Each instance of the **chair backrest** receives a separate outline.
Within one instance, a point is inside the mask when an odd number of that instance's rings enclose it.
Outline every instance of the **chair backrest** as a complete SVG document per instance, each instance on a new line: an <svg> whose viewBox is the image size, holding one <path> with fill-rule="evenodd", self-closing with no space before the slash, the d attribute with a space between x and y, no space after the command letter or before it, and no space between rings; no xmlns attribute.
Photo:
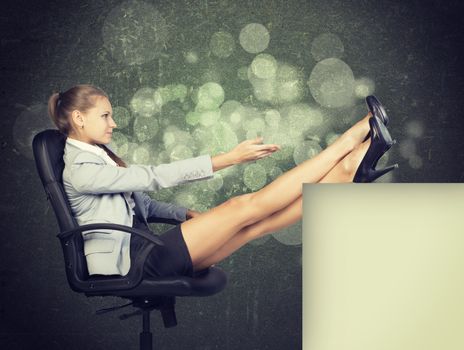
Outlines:
<svg viewBox="0 0 464 350"><path fill-rule="evenodd" d="M36 135L33 140L33 152L38 172L48 198L54 211L61 232L73 229L79 226L72 214L68 199L63 186L62 177L64 166L63 158L66 136L57 130L48 129L41 132ZM86 261L83 252L83 240L81 234L76 234L69 238L61 240L62 247L66 265L66 273L69 284L73 290L80 291L77 287L80 281L85 280L89 277Z"/></svg>

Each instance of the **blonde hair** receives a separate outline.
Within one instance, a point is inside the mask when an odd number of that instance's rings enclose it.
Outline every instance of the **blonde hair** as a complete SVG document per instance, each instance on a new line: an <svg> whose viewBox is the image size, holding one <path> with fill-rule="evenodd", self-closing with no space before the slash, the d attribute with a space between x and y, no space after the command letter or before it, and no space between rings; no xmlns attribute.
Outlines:
<svg viewBox="0 0 464 350"><path fill-rule="evenodd" d="M51 95L48 101L48 114L59 131L67 136L72 129L71 118L71 111L78 110L84 113L95 106L96 97L109 97L104 91L97 87L87 84L81 84L73 87L64 92L55 93ZM109 157L113 159L119 166L127 167L126 163L103 144L99 144L98 146L105 150Z"/></svg>

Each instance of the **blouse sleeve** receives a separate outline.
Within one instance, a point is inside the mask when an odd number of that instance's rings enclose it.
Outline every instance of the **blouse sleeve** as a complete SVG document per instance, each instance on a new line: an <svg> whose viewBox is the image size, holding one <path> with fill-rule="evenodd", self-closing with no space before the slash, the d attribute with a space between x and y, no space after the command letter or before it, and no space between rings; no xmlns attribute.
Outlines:
<svg viewBox="0 0 464 350"><path fill-rule="evenodd" d="M173 162L168 164L162 164L157 166L145 165L131 165L127 168L108 165L98 155L85 151L79 153L74 159L70 166L69 177L69 182L78 192L85 193L113 193L131 191L155 191L161 188L173 187L188 182L203 179L211 178L213 175L211 157L207 155L197 157Z"/></svg>

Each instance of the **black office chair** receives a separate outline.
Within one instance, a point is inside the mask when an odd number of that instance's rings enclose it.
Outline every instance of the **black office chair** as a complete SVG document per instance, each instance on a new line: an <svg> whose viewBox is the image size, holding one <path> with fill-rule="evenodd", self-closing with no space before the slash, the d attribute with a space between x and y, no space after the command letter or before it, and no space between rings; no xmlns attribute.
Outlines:
<svg viewBox="0 0 464 350"><path fill-rule="evenodd" d="M33 151L38 172L57 219L60 231L57 237L60 239L64 255L67 279L70 286L76 292L83 293L87 296L117 296L131 300L128 304L111 308L99 310L97 314L115 310L130 305L140 309L137 313L143 313L143 329L140 335L140 350L152 350L152 335L150 329L150 312L155 309L160 310L165 327L173 327L177 325L175 310L175 296L208 296L218 293L225 287L227 280L225 272L221 269L215 266L197 272L193 278L189 277L143 278L143 262L153 245L163 245L162 241L148 232L121 225L104 223L79 226L73 216L68 201L62 182L62 174L64 166L63 157L65 142L65 136L57 130L46 130L37 134L33 140ZM89 276L83 247L82 231L94 229L109 229L118 230L143 237L151 242L131 264L130 272L126 276L114 275L107 276L101 275L95 275ZM168 222L161 219L156 222Z"/></svg>

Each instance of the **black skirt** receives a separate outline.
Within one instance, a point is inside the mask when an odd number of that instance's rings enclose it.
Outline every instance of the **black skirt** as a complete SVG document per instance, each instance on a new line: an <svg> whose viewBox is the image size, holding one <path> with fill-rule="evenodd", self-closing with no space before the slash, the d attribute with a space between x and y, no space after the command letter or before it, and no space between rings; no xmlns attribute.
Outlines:
<svg viewBox="0 0 464 350"><path fill-rule="evenodd" d="M182 234L180 224L158 236L163 242L165 246L154 246L151 250L146 259L144 265L144 277L192 276L193 276L193 264ZM150 243L140 236L132 235L130 242L130 251L131 261L135 257L142 248ZM148 230L148 227L135 216L133 218L133 227L142 230Z"/></svg>

